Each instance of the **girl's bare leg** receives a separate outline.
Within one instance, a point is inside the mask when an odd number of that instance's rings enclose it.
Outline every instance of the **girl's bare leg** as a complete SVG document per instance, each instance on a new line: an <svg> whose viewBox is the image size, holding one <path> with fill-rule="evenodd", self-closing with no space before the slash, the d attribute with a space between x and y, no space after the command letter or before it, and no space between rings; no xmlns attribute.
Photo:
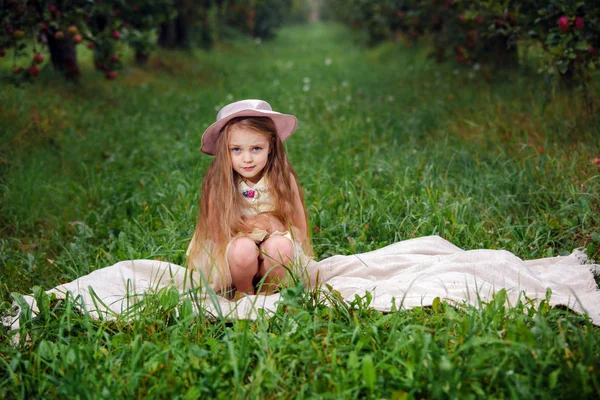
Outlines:
<svg viewBox="0 0 600 400"><path fill-rule="evenodd" d="M233 283L238 293L254 294L253 277L257 274L259 266L258 255L259 255L258 248L254 241L247 237L240 237L235 239L228 249L227 258Z"/></svg>
<svg viewBox="0 0 600 400"><path fill-rule="evenodd" d="M289 265L294 257L294 247L291 241L286 237L275 235L262 242L260 246L260 261L258 272L261 277L265 277L261 292L270 293L274 292L281 284L286 275L287 271L281 264Z"/></svg>

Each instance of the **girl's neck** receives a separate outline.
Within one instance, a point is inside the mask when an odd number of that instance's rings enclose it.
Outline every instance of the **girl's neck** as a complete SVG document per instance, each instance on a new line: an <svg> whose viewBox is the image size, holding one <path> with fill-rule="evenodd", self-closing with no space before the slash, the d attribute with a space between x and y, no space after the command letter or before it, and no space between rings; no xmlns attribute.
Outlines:
<svg viewBox="0 0 600 400"><path fill-rule="evenodd" d="M240 176L240 180L244 182L248 187L254 187L265 175L264 173L259 176L251 180L250 179L246 179Z"/></svg>

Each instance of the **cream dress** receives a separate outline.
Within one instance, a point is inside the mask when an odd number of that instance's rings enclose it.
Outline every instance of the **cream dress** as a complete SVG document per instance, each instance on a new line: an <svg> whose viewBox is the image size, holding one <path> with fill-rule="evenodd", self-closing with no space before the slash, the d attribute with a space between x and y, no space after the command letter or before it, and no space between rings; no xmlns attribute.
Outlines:
<svg viewBox="0 0 600 400"><path fill-rule="evenodd" d="M294 270L308 263L309 259L305 254L300 242L295 239L291 231L277 231L270 233L263 229L255 228L249 233L240 232L231 239L226 248L223 268L218 268L215 259L211 254L215 254L213 243L206 243L202 256L195 259L190 259L190 266L201 272L208 284L217 292L228 289L232 285L232 281L226 256L233 241L239 237L248 237L254 240L258 244L273 236L279 235L287 238L294 244ZM274 201L270 194L267 177L263 176L252 188L243 181L238 184L238 193L247 200L249 206L246 210L245 215L249 217L253 217L263 213L268 213L273 209ZM193 237L186 252L186 257L190 256L195 241L195 237Z"/></svg>

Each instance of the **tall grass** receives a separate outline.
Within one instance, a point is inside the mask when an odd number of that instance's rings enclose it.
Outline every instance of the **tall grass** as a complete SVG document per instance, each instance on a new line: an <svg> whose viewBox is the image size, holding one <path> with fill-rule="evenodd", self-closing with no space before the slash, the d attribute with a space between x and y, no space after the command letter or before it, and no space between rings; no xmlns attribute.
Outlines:
<svg viewBox="0 0 600 400"><path fill-rule="evenodd" d="M221 106L240 98L266 98L278 111L296 114L301 125L285 145L304 189L318 258L367 251L403 239L436 233L465 249L504 248L525 259L562 254L583 246L591 258L600 258L600 174L591 160L600 156L600 119L584 111L578 93L553 92L542 79L525 71L491 83L474 70L457 70L434 64L421 49L385 45L372 49L357 48L344 28L319 24L283 29L274 42L234 42L208 52L156 54L147 68L131 67L114 83L94 74L88 54L82 53L84 79L75 85L58 82L50 70L43 70L38 83L20 90L5 86L0 94L0 254L3 308L8 309L11 291L27 293L36 285L46 289L121 260L141 258L160 259L181 264L195 223L201 178L211 158L200 154L200 136ZM315 293L298 286L286 289L278 312L272 318L253 321L212 320L191 312L193 303L170 301L168 291L154 294L136 318L94 322L76 312L71 301L45 300L46 313L24 325L31 340L12 347L12 335L1 332L2 397L232 397L396 397L571 397L574 392L593 399L599 392L600 334L584 317L525 299L509 309L502 295L479 309L441 302L432 307L384 314L368 309L369 298L358 298L349 305L328 294L335 307L326 307Z"/></svg>

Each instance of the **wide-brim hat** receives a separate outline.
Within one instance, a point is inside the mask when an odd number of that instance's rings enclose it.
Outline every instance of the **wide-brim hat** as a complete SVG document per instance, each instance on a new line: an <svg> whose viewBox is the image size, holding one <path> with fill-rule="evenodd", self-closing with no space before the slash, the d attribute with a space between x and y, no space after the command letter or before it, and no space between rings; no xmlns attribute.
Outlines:
<svg viewBox="0 0 600 400"><path fill-rule="evenodd" d="M202 143L201 152L211 155L216 155L216 146L217 140L223 128L231 119L239 117L268 117L272 119L275 125L278 135L282 142L284 141L293 133L297 126L297 120L295 116L287 114L283 114L272 110L272 107L266 101L254 99L248 99L235 102L224 106L217 114L216 122L209 126L203 134L201 139Z"/></svg>

